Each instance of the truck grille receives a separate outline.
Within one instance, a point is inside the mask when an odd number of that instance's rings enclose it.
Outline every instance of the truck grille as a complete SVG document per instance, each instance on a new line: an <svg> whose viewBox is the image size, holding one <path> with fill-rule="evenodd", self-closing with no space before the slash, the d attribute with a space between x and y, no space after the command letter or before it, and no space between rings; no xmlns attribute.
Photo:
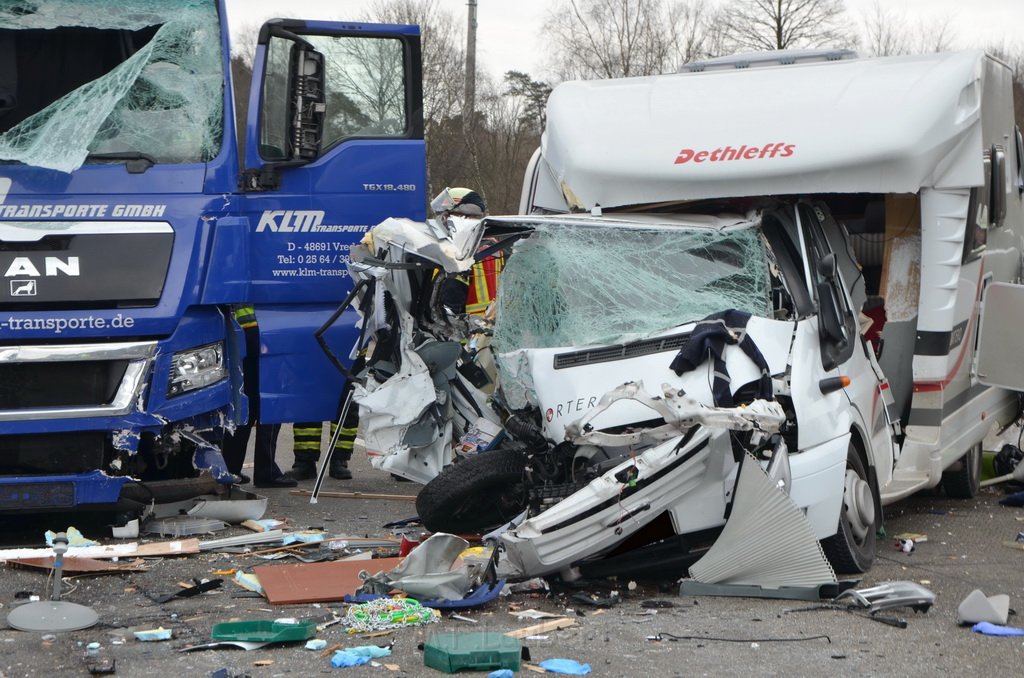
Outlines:
<svg viewBox="0 0 1024 678"><path fill-rule="evenodd" d="M69 361L65 362L0 364L0 410L10 410L55 407L84 407L109 405L113 400L121 383L128 365L129 360L98 360L94 361Z"/></svg>
<svg viewBox="0 0 1024 678"><path fill-rule="evenodd" d="M654 339L582 350L569 353L558 354L554 358L554 369L563 369L590 364L615 361L679 349L686 343L690 335L688 332Z"/></svg>
<svg viewBox="0 0 1024 678"><path fill-rule="evenodd" d="M142 392L156 353L156 342L120 342L103 344L89 344L0 346L0 421L45 420L124 415L131 411Z"/></svg>

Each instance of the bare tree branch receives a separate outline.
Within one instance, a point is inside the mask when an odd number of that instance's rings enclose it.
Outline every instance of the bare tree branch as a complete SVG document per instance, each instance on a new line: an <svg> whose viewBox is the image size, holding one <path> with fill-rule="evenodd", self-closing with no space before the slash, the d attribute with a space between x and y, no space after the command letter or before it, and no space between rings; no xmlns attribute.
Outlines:
<svg viewBox="0 0 1024 678"><path fill-rule="evenodd" d="M855 37L844 23L845 10L843 0L737 0L724 8L722 14L723 30L727 42L731 43L735 51L835 47L845 47L855 43Z"/></svg>

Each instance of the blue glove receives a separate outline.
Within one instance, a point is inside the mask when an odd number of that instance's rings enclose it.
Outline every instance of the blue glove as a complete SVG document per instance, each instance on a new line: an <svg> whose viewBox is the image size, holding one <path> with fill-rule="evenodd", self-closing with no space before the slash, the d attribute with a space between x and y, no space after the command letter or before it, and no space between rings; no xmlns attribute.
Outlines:
<svg viewBox="0 0 1024 678"><path fill-rule="evenodd" d="M1024 629L1006 626L997 625L987 622L980 622L972 626L972 631L987 635L1000 636L1024 636Z"/></svg>
<svg viewBox="0 0 1024 678"><path fill-rule="evenodd" d="M342 650L338 650L331 659L331 665L336 668L357 666L369 663L371 658L358 655Z"/></svg>
<svg viewBox="0 0 1024 678"><path fill-rule="evenodd" d="M548 672L553 673L576 675L584 675L591 673L591 668L589 664L581 664L575 660L567 659L548 659L538 664Z"/></svg>

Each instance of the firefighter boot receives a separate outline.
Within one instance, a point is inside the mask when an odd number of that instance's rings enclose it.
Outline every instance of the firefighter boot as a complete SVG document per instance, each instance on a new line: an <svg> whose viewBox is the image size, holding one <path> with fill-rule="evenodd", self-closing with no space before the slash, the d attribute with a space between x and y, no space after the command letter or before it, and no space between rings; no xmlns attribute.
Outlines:
<svg viewBox="0 0 1024 678"><path fill-rule="evenodd" d="M352 474L348 466L348 459L332 459L330 464L329 471L330 476L335 479L345 480L352 479Z"/></svg>
<svg viewBox="0 0 1024 678"><path fill-rule="evenodd" d="M315 478L317 474L316 462L309 460L296 460L287 475L297 481L305 480Z"/></svg>

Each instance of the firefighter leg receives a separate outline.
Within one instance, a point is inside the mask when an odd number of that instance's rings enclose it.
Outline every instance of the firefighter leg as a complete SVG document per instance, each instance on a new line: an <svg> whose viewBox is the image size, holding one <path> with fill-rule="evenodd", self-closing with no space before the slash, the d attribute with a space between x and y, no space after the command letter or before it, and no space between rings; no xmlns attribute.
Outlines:
<svg viewBox="0 0 1024 678"><path fill-rule="evenodd" d="M320 457L320 450L322 430L322 424L318 422L305 422L293 424L294 442L293 448L294 456L294 462L289 475L297 480L315 479L317 470L316 465Z"/></svg>
<svg viewBox="0 0 1024 678"><path fill-rule="evenodd" d="M332 439L337 439L331 458L329 473L332 478L345 480L353 478L348 463L351 458L359 423L358 407L353 404L347 412L340 431L336 431L337 423L332 423ZM346 383L346 391L352 388L351 383Z"/></svg>

